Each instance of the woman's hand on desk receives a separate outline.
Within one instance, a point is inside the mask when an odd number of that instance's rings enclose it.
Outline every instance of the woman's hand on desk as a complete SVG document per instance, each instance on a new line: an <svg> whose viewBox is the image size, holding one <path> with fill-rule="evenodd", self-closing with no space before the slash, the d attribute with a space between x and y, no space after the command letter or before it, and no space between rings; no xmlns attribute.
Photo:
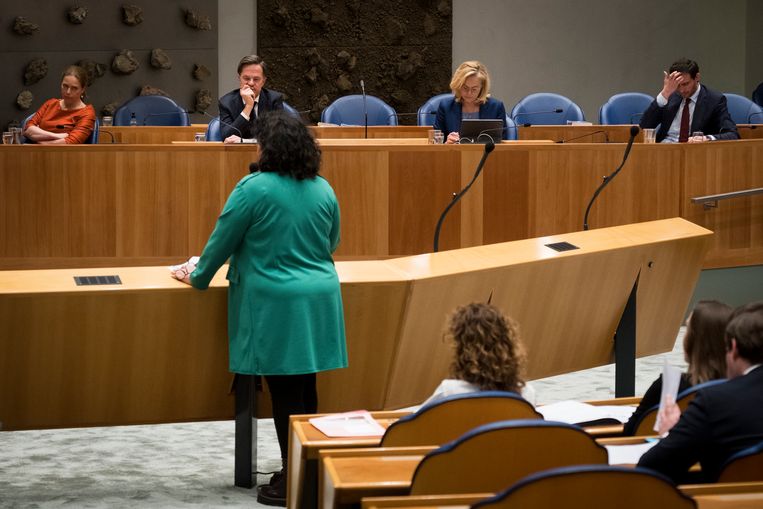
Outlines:
<svg viewBox="0 0 763 509"><path fill-rule="evenodd" d="M198 256L193 256L186 262L182 264L169 267L172 277L176 279L189 285L191 284L190 279L190 275L196 268L199 258Z"/></svg>

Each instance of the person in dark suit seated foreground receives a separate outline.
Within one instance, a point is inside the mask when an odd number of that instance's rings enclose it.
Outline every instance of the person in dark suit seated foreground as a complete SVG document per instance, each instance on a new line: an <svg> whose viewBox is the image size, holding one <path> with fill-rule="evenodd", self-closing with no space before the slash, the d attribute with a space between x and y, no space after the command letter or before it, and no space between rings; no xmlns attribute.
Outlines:
<svg viewBox="0 0 763 509"><path fill-rule="evenodd" d="M689 468L699 460L701 467L701 481L716 482L725 461L734 454L763 441L763 370L760 366L763 361L763 301L737 308L725 330L727 382L700 390L683 415L675 404L667 406L661 413L661 420L666 423L676 423L667 436L640 458L639 466L649 468L665 474L678 483L694 480L687 476Z"/></svg>
<svg viewBox="0 0 763 509"><path fill-rule="evenodd" d="M268 111L283 110L283 98L280 93L264 88L267 79L265 62L258 55L249 55L242 58L237 69L240 87L226 94L219 99L220 126L223 143L238 143L243 138L254 138L254 123L258 116Z"/></svg>
<svg viewBox="0 0 763 509"><path fill-rule="evenodd" d="M430 397L425 401L424 405L432 403L451 395L493 390L516 392L533 404L535 399L534 390L524 380L526 358L524 348L521 342L518 325L493 305L482 303L473 303L457 308L450 318L446 335L454 342L455 354L451 367L451 378L443 380Z"/></svg>
<svg viewBox="0 0 763 509"><path fill-rule="evenodd" d="M490 77L487 69L480 61L466 61L459 66L454 73L450 85L454 97L443 99L439 104L433 129L443 131L447 144L459 143L461 123L462 119L500 119L504 121L503 139L508 139L508 129L505 124L506 112L503 102L490 97Z"/></svg>
<svg viewBox="0 0 763 509"><path fill-rule="evenodd" d="M643 114L640 124L640 128L655 128L659 125L656 135L656 141L669 143L682 142L696 143L711 140L730 140L739 139L737 128L728 111L725 96L700 84L699 66L695 61L683 58L673 63L668 72L664 71L663 88Z"/></svg>
<svg viewBox="0 0 763 509"><path fill-rule="evenodd" d="M724 337L725 329L733 310L728 305L715 301L703 301L698 302L686 322L686 329L683 341L685 359L688 364L687 373L682 374L678 392L686 390L694 385L726 377L726 371ZM643 414L660 402L662 390L662 375L656 379L645 393L638 407L624 427L624 435L633 435Z"/></svg>

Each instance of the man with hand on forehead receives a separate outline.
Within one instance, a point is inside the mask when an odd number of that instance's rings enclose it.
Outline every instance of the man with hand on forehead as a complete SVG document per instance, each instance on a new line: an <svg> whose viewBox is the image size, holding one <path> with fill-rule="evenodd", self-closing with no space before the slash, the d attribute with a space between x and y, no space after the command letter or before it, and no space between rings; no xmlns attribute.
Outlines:
<svg viewBox="0 0 763 509"><path fill-rule="evenodd" d="M656 142L679 143L687 142L692 143L714 140L730 140L739 139L737 128L728 111L726 97L721 93L710 89L700 83L699 65L695 61L684 58L673 63L668 71L663 71L663 88L643 114L640 124L640 128L655 128L659 125L656 135Z"/></svg>
<svg viewBox="0 0 763 509"><path fill-rule="evenodd" d="M222 137L225 143L238 143L243 138L254 138L253 126L258 116L267 111L283 110L283 98L280 93L264 88L266 81L266 64L258 55L249 55L242 58L238 65L239 88L232 91L221 97L219 101L220 125Z"/></svg>

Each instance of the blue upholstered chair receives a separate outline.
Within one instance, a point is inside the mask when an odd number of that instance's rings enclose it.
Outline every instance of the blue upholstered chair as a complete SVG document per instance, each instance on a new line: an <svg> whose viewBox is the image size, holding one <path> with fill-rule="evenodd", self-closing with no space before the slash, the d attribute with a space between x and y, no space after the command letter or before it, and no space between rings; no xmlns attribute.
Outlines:
<svg viewBox="0 0 763 509"><path fill-rule="evenodd" d="M607 464L608 456L606 449L580 427L563 423L538 420L519 419L492 423L477 427L453 441L427 454L417 466L411 482L411 495L421 495L459 493L495 493L509 485L537 471L563 466L581 464Z"/></svg>
<svg viewBox="0 0 763 509"><path fill-rule="evenodd" d="M602 105L599 111L599 123L603 125L622 124L638 124L643 113L648 107L654 98L644 93L630 92L613 95L608 101Z"/></svg>
<svg viewBox="0 0 763 509"><path fill-rule="evenodd" d="M746 97L740 95L729 93L724 93L727 100L727 104L728 110L732 119L736 124L763 123L763 108Z"/></svg>
<svg viewBox="0 0 763 509"><path fill-rule="evenodd" d="M394 447L444 444L459 437L473 428L492 422L514 419L543 419L542 415L535 410L533 406L519 395L511 392L497 391L482 391L473 393L452 395L424 406L414 413L401 418L388 427L380 443L381 447Z"/></svg>
<svg viewBox="0 0 763 509"><path fill-rule="evenodd" d="M301 116L299 112L294 108L290 105L284 101L283 106L284 110L292 116L299 119Z"/></svg>
<svg viewBox="0 0 763 509"><path fill-rule="evenodd" d="M417 112L417 125L422 126L430 126L434 125L438 108L441 101L446 98L453 97L453 93L444 93L431 97L423 104L419 108Z"/></svg>
<svg viewBox="0 0 763 509"><path fill-rule="evenodd" d="M364 118L363 99L363 95L348 95L337 99L322 111L321 122L342 125L365 125ZM368 125L398 125L398 121L396 111L384 101L374 96L367 95L366 98L368 118Z"/></svg>
<svg viewBox="0 0 763 509"><path fill-rule="evenodd" d="M190 126L189 114L169 97L154 95L148 96L138 96L131 99L124 103L115 111L114 118L114 126L129 126L133 112L139 126L146 125L171 126Z"/></svg>
<svg viewBox="0 0 763 509"><path fill-rule="evenodd" d="M736 453L727 460L722 467L718 482L748 482L763 481L763 442Z"/></svg>
<svg viewBox="0 0 763 509"><path fill-rule="evenodd" d="M209 123L207 128L205 137L206 141L217 142L223 141L222 139L219 116L213 118Z"/></svg>
<svg viewBox="0 0 763 509"><path fill-rule="evenodd" d="M659 408L659 403L650 408L641 415L640 419L636 422L634 436L654 435L654 426ZM718 379L709 381L695 385L679 393L676 398L676 402L681 410L685 411L689 404L693 399L698 391L711 386L726 382L726 379Z"/></svg>
<svg viewBox="0 0 763 509"><path fill-rule="evenodd" d="M586 119L580 107L568 98L554 93L535 93L525 97L516 104L512 110L510 115L517 125L529 124L548 125L563 125L570 121L582 121Z"/></svg>
<svg viewBox="0 0 763 509"><path fill-rule="evenodd" d="M667 477L648 469L598 465L577 465L550 469L538 472L528 476L496 495L474 504L471 509L504 509L546 507L573 509L600 507L616 507L620 509L668 508L683 509L695 509L696 505L693 499L681 492Z"/></svg>
<svg viewBox="0 0 763 509"><path fill-rule="evenodd" d="M99 139L99 132L100 122L96 116L94 127L92 132L85 142L85 144L97 144ZM21 127L23 130L26 123L34 116L34 112L24 119L21 125ZM22 135L22 143L34 143L34 142Z"/></svg>

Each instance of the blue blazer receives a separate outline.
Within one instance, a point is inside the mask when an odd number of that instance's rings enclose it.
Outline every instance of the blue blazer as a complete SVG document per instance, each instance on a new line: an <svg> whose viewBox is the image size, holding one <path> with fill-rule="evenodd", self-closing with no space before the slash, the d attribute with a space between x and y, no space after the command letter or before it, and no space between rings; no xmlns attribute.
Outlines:
<svg viewBox="0 0 763 509"><path fill-rule="evenodd" d="M220 125L221 135L223 140L230 136L235 134L244 138L250 138L254 137L253 129L254 123L254 115L248 122L241 114L244 108L244 104L241 98L239 89L235 89L221 97L219 101ZM261 89L258 101L258 116L267 111L279 110L283 110L283 96L277 92L263 88Z"/></svg>
<svg viewBox="0 0 763 509"><path fill-rule="evenodd" d="M462 116L462 110L461 103L457 102L454 97L442 99L439 104L434 125L434 129L441 130L444 134L445 139L452 132L460 132ZM504 129L502 138L505 140L509 139L509 130L506 124L506 111L503 102L488 96L487 102L480 106L479 115L479 119L500 119L504 121Z"/></svg>
<svg viewBox="0 0 763 509"><path fill-rule="evenodd" d="M728 111L726 98L723 94L710 89L700 84L700 90L691 123L690 132L700 131L707 135L714 135L717 139L726 140L739 139L737 128ZM641 117L640 128L654 128L660 125L656 135L656 141L660 142L665 138L683 100L682 96L676 92L670 96L664 108L659 107L655 98Z"/></svg>

